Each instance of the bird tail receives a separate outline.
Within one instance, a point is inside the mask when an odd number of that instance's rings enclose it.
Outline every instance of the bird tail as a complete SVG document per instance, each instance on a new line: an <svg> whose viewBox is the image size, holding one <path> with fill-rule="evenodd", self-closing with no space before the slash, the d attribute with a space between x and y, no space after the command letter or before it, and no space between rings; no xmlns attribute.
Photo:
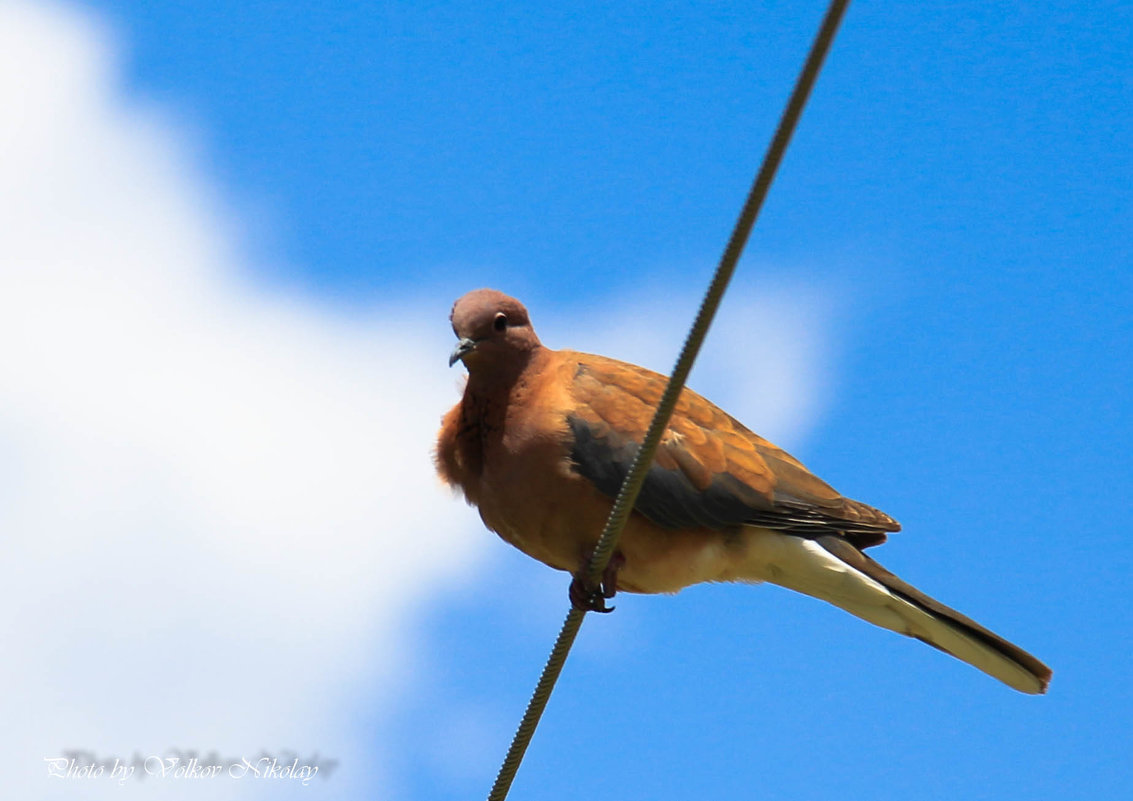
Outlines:
<svg viewBox="0 0 1133 801"><path fill-rule="evenodd" d="M761 529L751 529L754 535L750 554L760 575L754 576L829 602L871 623L918 639L968 663L1019 691L1032 694L1045 693L1052 674L1051 669L1029 653L909 585L839 536L831 535L803 538Z"/></svg>

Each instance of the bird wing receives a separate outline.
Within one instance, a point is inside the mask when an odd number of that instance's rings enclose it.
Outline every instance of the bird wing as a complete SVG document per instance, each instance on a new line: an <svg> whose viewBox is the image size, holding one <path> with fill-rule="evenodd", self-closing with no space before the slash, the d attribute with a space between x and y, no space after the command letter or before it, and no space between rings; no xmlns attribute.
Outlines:
<svg viewBox="0 0 1133 801"><path fill-rule="evenodd" d="M883 542L887 531L899 531L899 523L879 510L844 497L789 454L753 432L700 395L686 389L682 393L634 508L659 526L671 529L702 527L718 529L747 523L809 537L838 533L860 549ZM566 418L572 434L571 456L573 468L609 497L614 497L631 466L668 378L644 368L591 354L569 353L565 367L574 372L570 381L572 404Z"/></svg>

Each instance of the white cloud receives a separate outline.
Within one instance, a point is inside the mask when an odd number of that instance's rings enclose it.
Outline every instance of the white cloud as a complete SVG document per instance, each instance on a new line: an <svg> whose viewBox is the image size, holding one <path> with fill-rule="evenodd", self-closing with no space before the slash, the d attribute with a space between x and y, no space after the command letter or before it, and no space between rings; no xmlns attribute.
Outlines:
<svg viewBox="0 0 1133 801"><path fill-rule="evenodd" d="M243 282L222 209L171 126L122 95L112 41L96 20L69 8L6 2L0 10L0 342L0 529L4 530L0 596L7 611L3 753L14 762L4 779L20 798L75 790L45 782L43 757L73 746L124 756L175 747L216 748L226 755L289 747L337 757L344 765L329 787L342 794L380 768L380 748L342 727L343 714L359 690L376 706L397 686L405 616L448 577L471 570L486 539L471 532L463 506L448 502L433 477L428 453L440 413L454 399L453 377L442 368L450 339L442 322L448 300L415 315L385 311L368 322L348 322L297 301L265 294ZM251 784L225 781L208 792L247 795Z"/></svg>
<svg viewBox="0 0 1133 801"><path fill-rule="evenodd" d="M397 743L374 741L373 725L413 669L413 612L447 582L472 576L492 539L475 530L470 513L438 488L428 456L440 412L455 400L453 375L441 368L450 338L444 320L451 298L417 310L382 309L361 322L246 283L237 246L239 228L172 123L123 92L112 33L88 12L45 3L6 2L0 8L0 462L0 603L4 611L3 708L4 793L26 798L70 795L71 783L47 779L43 757L77 746L104 756L161 753L170 747L214 749L227 756L287 747L340 759L339 772L320 789L339 798L380 785L385 753ZM794 292L734 305L721 322L693 383L772 435L798 438L818 394L798 368L820 358L820 338L802 334L818 306ZM624 326L562 344L610 352L667 369L683 332L687 310L666 338L645 342L626 314ZM101 792L198 796L196 784L149 781L124 790L102 781ZM277 786L225 780L208 784L210 799L279 792ZM765 342L746 370L735 371L727 343ZM578 331L544 314L545 330ZM656 309L651 299L636 299L633 308Z"/></svg>

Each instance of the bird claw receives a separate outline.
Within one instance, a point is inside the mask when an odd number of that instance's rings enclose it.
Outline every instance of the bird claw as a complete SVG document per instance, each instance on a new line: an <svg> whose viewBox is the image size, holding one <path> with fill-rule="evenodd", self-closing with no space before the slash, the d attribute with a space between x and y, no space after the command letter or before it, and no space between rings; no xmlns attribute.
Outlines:
<svg viewBox="0 0 1133 801"><path fill-rule="evenodd" d="M608 613L613 611L615 607L607 607L605 590L600 587L588 587L583 577L575 576L570 584L569 593L571 604L575 609L586 612Z"/></svg>
<svg viewBox="0 0 1133 801"><path fill-rule="evenodd" d="M626 561L621 553L615 553L605 567L600 584L596 587L588 583L585 577L586 565L590 559L585 560L583 568L572 580L569 590L569 595L572 606L577 610L604 613L612 612L616 607L606 605L606 600L615 597L617 590L617 573Z"/></svg>

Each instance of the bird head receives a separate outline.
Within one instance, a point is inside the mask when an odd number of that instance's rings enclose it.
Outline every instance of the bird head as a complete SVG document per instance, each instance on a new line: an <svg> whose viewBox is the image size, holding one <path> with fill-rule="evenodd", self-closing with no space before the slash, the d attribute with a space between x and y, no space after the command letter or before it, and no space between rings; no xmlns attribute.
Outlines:
<svg viewBox="0 0 1133 801"><path fill-rule="evenodd" d="M467 293L455 302L450 317L453 330L459 341L449 360L450 366L459 360L472 372L497 368L521 363L529 353L541 345L531 325L526 308L517 300L496 290L481 289Z"/></svg>

